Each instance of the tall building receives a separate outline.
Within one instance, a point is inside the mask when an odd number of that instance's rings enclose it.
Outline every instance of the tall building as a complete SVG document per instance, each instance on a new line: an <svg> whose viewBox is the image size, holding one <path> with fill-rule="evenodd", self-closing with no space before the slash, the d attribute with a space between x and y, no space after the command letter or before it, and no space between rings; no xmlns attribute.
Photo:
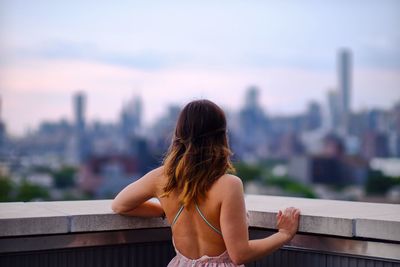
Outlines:
<svg viewBox="0 0 400 267"><path fill-rule="evenodd" d="M389 132L390 140L390 150L391 156L396 157L400 157L400 101L397 101L397 102L394 106L390 112L391 118L391 124Z"/></svg>
<svg viewBox="0 0 400 267"><path fill-rule="evenodd" d="M238 119L240 126L238 130L238 143L240 143L237 148L238 153L246 154L254 156L265 157L268 152L267 145L268 147L267 141L268 137L267 136L269 125L268 119L259 103L259 89L254 86L250 86L246 91L244 107L239 111L239 115Z"/></svg>
<svg viewBox="0 0 400 267"><path fill-rule="evenodd" d="M250 86L246 92L245 101L245 107L250 108L254 108L258 107L259 103L258 105L259 94L259 90L257 87L253 86Z"/></svg>
<svg viewBox="0 0 400 267"><path fill-rule="evenodd" d="M320 128L322 124L322 116L321 107L318 102L312 101L308 104L308 107L306 115L306 129L309 130L314 130Z"/></svg>
<svg viewBox="0 0 400 267"><path fill-rule="evenodd" d="M339 97L339 96L337 92L338 91L332 90L328 92L328 100L329 112L330 124L330 128L333 128L339 125L340 112Z"/></svg>
<svg viewBox="0 0 400 267"><path fill-rule="evenodd" d="M80 163L86 159L88 148L88 144L86 141L85 127L86 121L85 123L86 100L86 95L80 91L75 94L73 98L74 111L75 127L75 146L76 160Z"/></svg>
<svg viewBox="0 0 400 267"><path fill-rule="evenodd" d="M153 124L152 130L147 133L147 137L151 140L150 142L154 144L153 150L164 154L171 142L174 133L174 129L178 119L179 113L180 115L181 110L180 106L174 105L170 105L167 109L165 113Z"/></svg>
<svg viewBox="0 0 400 267"><path fill-rule="evenodd" d="M365 158L370 159L376 157L388 157L389 155L389 141L388 136L384 133L379 132L375 131L369 131L365 133L364 133L362 141L362 154Z"/></svg>
<svg viewBox="0 0 400 267"><path fill-rule="evenodd" d="M352 65L351 52L347 49L343 49L339 51L338 58L338 74L339 92L340 114L340 133L347 136L349 124L349 120L351 109L351 98L350 100L352 77Z"/></svg>
<svg viewBox="0 0 400 267"><path fill-rule="evenodd" d="M85 111L86 97L83 92L79 92L74 95L74 108L75 120L75 124L77 132L84 132L85 128Z"/></svg>
<svg viewBox="0 0 400 267"><path fill-rule="evenodd" d="M259 89L254 86L250 86L246 92L245 99L244 107L240 110L240 118L242 123L242 127L246 128L249 131L254 131L254 127L266 127L267 119L262 108L259 103Z"/></svg>
<svg viewBox="0 0 400 267"><path fill-rule="evenodd" d="M0 96L0 153L5 144L5 137L6 133L5 125L2 119L2 99Z"/></svg>
<svg viewBox="0 0 400 267"><path fill-rule="evenodd" d="M123 134L126 138L130 138L138 133L141 127L142 121L142 113L143 107L142 100L140 97L136 97L131 100L125 105L124 106L121 113L121 129Z"/></svg>

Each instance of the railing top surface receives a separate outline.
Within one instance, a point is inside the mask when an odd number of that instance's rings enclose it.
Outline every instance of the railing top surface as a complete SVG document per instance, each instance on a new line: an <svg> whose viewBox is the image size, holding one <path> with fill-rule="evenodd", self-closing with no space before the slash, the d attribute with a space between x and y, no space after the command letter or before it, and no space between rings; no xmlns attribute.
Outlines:
<svg viewBox="0 0 400 267"><path fill-rule="evenodd" d="M372 238L391 241L400 241L400 205L343 201L311 199L287 197L252 195L246 195L245 199L250 218L250 227L257 227L269 229L275 229L277 211L286 207L293 206L300 208L301 216L299 232L307 233L362 238ZM161 227L169 227L168 222L159 218L140 218L117 215L111 209L111 200L88 200L86 201L61 201L39 202L20 202L0 203L0 237L69 233L80 232L107 231L127 229L135 229Z"/></svg>

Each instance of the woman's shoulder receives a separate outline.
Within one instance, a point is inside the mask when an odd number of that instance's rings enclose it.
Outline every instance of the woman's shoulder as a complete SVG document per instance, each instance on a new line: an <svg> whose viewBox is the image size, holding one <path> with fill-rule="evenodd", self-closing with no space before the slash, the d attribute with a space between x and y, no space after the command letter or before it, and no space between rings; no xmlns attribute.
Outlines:
<svg viewBox="0 0 400 267"><path fill-rule="evenodd" d="M244 198L244 192L243 183L240 177L237 176L232 174L225 174L218 180L218 184L216 190L214 191L214 195L216 195L219 200L221 204L225 202L226 203L233 203L234 206L240 203Z"/></svg>
<svg viewBox="0 0 400 267"><path fill-rule="evenodd" d="M232 174L225 174L219 179L222 183L232 185L241 185L243 184L241 179L237 176Z"/></svg>
<svg viewBox="0 0 400 267"><path fill-rule="evenodd" d="M164 173L164 169L165 171L164 165L162 165L150 171L152 174L153 172L153 175L157 176L165 174Z"/></svg>
<svg viewBox="0 0 400 267"><path fill-rule="evenodd" d="M147 172L142 178L144 178L149 181L151 181L158 184L160 181L160 177L161 179L164 175L164 166L160 166L158 167L153 169Z"/></svg>
<svg viewBox="0 0 400 267"><path fill-rule="evenodd" d="M238 189L243 190L243 183L241 179L237 176L232 174L225 174L219 178L217 182L218 187L222 188L224 190L231 190L235 188Z"/></svg>

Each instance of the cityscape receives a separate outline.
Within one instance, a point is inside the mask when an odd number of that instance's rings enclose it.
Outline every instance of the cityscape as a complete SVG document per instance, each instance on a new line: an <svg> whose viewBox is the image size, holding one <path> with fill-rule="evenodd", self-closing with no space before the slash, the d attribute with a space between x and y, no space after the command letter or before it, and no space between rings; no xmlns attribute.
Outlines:
<svg viewBox="0 0 400 267"><path fill-rule="evenodd" d="M400 203L400 97L390 109L373 108L356 111L352 109L353 54L350 49L343 48L337 51L337 84L332 84L332 88L326 96L327 107L316 101L310 101L301 113L293 115L277 115L266 113L266 107L260 103L261 91L257 85L251 85L246 89L240 109L226 111L229 133L229 140L233 155L232 159L239 177L244 181L246 193L360 201ZM140 96L132 95L130 100L123 104L118 112L120 118L113 123L87 119L87 112L90 107L90 100L84 90L76 90L71 99L72 122L62 117L57 121L42 121L38 127L21 137L14 137L8 134L5 122L0 120L0 201L66 200L113 198L122 188L139 178L151 169L160 165L171 140L175 124L182 106L171 104L161 117L148 127L143 124L143 109L146 104Z"/></svg>
<svg viewBox="0 0 400 267"><path fill-rule="evenodd" d="M0 266L97 266L127 266L214 265L295 267L348 266L400 266L400 31L400 0L343 1L206 1L42 1L1 0L0 9ZM202 199L197 199L194 204L173 202L134 186L146 184L141 178L162 164L174 137L174 131L181 111L189 102L206 99L216 104L225 112L227 123L226 135L233 167L227 172L238 177L225 177Z"/></svg>

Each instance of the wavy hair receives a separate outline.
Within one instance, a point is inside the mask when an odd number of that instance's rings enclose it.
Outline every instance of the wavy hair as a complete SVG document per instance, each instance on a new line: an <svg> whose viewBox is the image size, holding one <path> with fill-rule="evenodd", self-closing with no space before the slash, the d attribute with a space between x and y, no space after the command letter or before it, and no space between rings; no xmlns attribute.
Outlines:
<svg viewBox="0 0 400 267"><path fill-rule="evenodd" d="M206 193L214 182L224 174L235 171L230 159L232 153L229 147L227 136L227 128L225 115L223 110L214 103L208 100L196 100L187 104L180 113L175 129L171 144L163 161L164 168L167 178L167 182L163 189L164 193L161 196L167 196L176 189L179 193L179 202L185 206L190 204L194 201L200 201L206 197Z"/></svg>

